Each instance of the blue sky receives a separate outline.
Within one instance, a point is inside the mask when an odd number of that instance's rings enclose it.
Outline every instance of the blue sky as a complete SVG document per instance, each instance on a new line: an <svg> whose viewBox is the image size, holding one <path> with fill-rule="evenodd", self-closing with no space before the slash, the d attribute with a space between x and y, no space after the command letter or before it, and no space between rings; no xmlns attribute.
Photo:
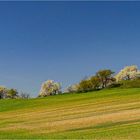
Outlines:
<svg viewBox="0 0 140 140"><path fill-rule="evenodd" d="M111 69L117 72L122 68L127 65L135 64L139 66L140 58L140 2L0 2L0 84L11 88L12 87L29 93L34 96L38 94L42 82L48 79L52 79L63 84L63 88L82 79L82 78L93 74L100 69L104 69L106 68Z"/></svg>

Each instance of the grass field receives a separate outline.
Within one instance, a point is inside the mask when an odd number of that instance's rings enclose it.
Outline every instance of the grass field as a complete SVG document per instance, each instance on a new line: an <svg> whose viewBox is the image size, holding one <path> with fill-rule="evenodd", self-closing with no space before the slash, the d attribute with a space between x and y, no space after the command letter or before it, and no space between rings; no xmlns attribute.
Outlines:
<svg viewBox="0 0 140 140"><path fill-rule="evenodd" d="M58 95L45 98L24 100L19 99L15 100L0 100L0 139L19 139L24 138L35 139L35 138L39 139L43 138L48 139L84 139L107 140L140 140L140 89L133 88L135 89L111 89L94 92L79 94L72 94Z"/></svg>

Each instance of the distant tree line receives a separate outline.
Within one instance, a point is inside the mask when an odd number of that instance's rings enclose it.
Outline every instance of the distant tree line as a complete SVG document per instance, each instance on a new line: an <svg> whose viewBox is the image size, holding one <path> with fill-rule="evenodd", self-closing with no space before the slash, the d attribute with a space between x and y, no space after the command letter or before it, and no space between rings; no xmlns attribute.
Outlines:
<svg viewBox="0 0 140 140"><path fill-rule="evenodd" d="M106 70L100 70L96 73L97 74L86 79L81 80L80 82L67 88L66 91L67 92L86 92L90 91L99 90L107 87L111 85L112 84L114 84L116 80L113 76L114 72L108 69L104 69Z"/></svg>
<svg viewBox="0 0 140 140"><path fill-rule="evenodd" d="M135 87L136 88L140 88L140 71L139 71L137 66L135 65L131 65L133 66L128 66L124 68L117 74L111 70L109 69L105 69L97 71L96 74L80 81L79 82L68 87L66 89L63 93L79 93L100 90L107 88L113 88L117 87L126 88L131 88ZM52 80L47 80L42 84L38 97L45 97L53 95L62 94L61 88L61 84ZM19 92L15 89L9 89L1 86L0 89L0 99L17 99L21 98L23 99L27 99L30 97L29 94L23 92Z"/></svg>
<svg viewBox="0 0 140 140"><path fill-rule="evenodd" d="M115 73L111 70L107 69L103 70L99 70L95 75L88 78L80 81L80 82L73 85L69 86L66 90L67 93L82 92L86 92L96 90L100 90L106 88L112 88L119 87L123 88L134 87L140 87L140 71L139 71L137 66L135 65L131 65L133 66L127 66L123 69L117 74L115 76Z"/></svg>
<svg viewBox="0 0 140 140"><path fill-rule="evenodd" d="M17 90L12 88L13 89L9 89L5 87L1 86L0 87L0 99L17 99L21 98L22 99L26 99L30 97L30 95L26 93L22 92L18 92Z"/></svg>
<svg viewBox="0 0 140 140"><path fill-rule="evenodd" d="M106 88L125 87L123 88L132 87L140 87L140 71L139 71L137 66L133 65L132 66L128 66L123 69L117 74L116 75L114 74L116 73L109 69L100 70L96 72L96 74L80 81L81 82L72 85L66 88L67 89L63 92L70 93L79 93L92 91L96 90L100 90ZM52 95L61 94L61 88L60 83L56 82L53 81L53 80L49 80L45 82L44 82L41 87L40 94L39 92L39 97L44 97Z"/></svg>

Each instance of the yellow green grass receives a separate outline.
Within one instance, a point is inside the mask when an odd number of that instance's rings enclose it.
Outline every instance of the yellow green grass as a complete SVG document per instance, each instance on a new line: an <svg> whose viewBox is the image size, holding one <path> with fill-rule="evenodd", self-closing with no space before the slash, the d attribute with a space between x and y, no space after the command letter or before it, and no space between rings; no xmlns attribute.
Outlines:
<svg viewBox="0 0 140 140"><path fill-rule="evenodd" d="M135 89L111 89L99 91L80 94L67 94L63 95L51 96L46 98L42 98L25 100L17 99L19 100L0 100L0 139L48 139L84 139L107 140L140 140L140 89L133 88Z"/></svg>

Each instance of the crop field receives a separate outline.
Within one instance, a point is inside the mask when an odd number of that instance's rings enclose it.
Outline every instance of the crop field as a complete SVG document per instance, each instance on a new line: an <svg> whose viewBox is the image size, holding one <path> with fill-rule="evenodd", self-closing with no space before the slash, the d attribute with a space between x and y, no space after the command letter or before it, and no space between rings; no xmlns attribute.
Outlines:
<svg viewBox="0 0 140 140"><path fill-rule="evenodd" d="M0 100L0 139L63 139L78 139L113 140L140 140L140 88L122 89L108 89L100 91L84 93L82 94L66 94L62 95L50 96L45 98L27 99L13 99Z"/></svg>

